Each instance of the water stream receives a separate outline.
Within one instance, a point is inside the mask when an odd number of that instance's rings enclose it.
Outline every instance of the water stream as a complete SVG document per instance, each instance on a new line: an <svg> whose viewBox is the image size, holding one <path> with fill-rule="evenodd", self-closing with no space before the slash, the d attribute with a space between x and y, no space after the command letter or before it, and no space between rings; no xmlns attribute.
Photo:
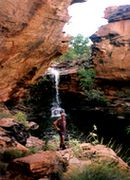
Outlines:
<svg viewBox="0 0 130 180"><path fill-rule="evenodd" d="M49 68L48 70L48 74L51 75L52 81L54 80L55 91L55 95L53 97L51 112L51 117L59 117L60 115L61 109L64 113L64 109L60 107L62 106L59 105L61 105L59 93L59 88L60 74L58 70L54 68Z"/></svg>

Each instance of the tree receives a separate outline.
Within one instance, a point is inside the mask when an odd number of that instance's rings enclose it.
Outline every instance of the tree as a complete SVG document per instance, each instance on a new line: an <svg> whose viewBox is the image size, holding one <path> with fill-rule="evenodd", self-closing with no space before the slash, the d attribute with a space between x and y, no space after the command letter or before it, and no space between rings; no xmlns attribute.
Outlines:
<svg viewBox="0 0 130 180"><path fill-rule="evenodd" d="M62 56L61 56L59 60L63 61L70 60L82 59L86 59L87 60L90 55L91 52L89 44L89 39L86 37L84 37L80 34L79 34L75 37L73 37L70 43L70 46L67 52L68 53L66 53Z"/></svg>
<svg viewBox="0 0 130 180"><path fill-rule="evenodd" d="M77 56L80 58L84 56L85 54L86 56L90 55L90 48L88 44L89 43L89 39L85 37L84 37L80 34L77 35L77 36L72 39L71 44L72 48Z"/></svg>

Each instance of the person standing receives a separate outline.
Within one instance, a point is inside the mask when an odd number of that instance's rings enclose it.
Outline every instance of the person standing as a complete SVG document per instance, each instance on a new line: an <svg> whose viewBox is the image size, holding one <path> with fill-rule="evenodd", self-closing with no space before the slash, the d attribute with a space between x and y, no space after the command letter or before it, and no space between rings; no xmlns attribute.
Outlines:
<svg viewBox="0 0 130 180"><path fill-rule="evenodd" d="M64 116L66 116L64 112L60 112L60 118L59 118L53 122L54 126L56 129L59 135L60 139L60 149L64 150L65 149L66 149L65 145L65 141L66 129L66 117Z"/></svg>

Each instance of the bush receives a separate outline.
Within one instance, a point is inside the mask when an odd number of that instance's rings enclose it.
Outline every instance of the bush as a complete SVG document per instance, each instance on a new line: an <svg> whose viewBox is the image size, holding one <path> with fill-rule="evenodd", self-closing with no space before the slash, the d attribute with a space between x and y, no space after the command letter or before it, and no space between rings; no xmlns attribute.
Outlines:
<svg viewBox="0 0 130 180"><path fill-rule="evenodd" d="M16 158L22 157L26 154L21 151L17 149L10 149L3 152L0 152L1 161L6 162L10 162L12 160Z"/></svg>
<svg viewBox="0 0 130 180"><path fill-rule="evenodd" d="M91 101L92 104L98 105L102 106L101 105L105 106L103 105L107 105L108 101L104 94L105 93L99 90L91 89L93 90L87 91L88 90L85 91L86 99L87 101Z"/></svg>
<svg viewBox="0 0 130 180"><path fill-rule="evenodd" d="M127 134L130 134L130 127L129 125L126 129Z"/></svg>
<svg viewBox="0 0 130 180"><path fill-rule="evenodd" d="M80 34L78 34L75 38L74 36L70 42L70 46L67 52L59 58L59 61L70 61L74 60L85 59L87 61L89 61L90 53L91 55L91 50L89 44L89 39L85 37L84 37Z"/></svg>
<svg viewBox="0 0 130 180"><path fill-rule="evenodd" d="M80 80L80 85L83 90L88 90L92 89L94 85L95 79L96 74L94 69L85 69L83 68L79 70L78 73Z"/></svg>
<svg viewBox="0 0 130 180"><path fill-rule="evenodd" d="M20 111L16 113L15 116L17 122L22 124L26 127L28 127L28 125L27 116L25 115L26 114Z"/></svg>
<svg viewBox="0 0 130 180"><path fill-rule="evenodd" d="M13 117L12 115L8 113L0 112L0 119L4 118L8 118Z"/></svg>
<svg viewBox="0 0 130 180"><path fill-rule="evenodd" d="M96 75L95 70L91 68L90 69L86 69L82 68L84 69L80 69L78 73L80 80L80 85L84 92L86 96L86 100L90 102L91 102L92 105L101 105L99 106L104 105L102 106L107 105L108 101L106 97L105 96L104 92L99 90L100 89L95 89L95 79Z"/></svg>
<svg viewBox="0 0 130 180"><path fill-rule="evenodd" d="M81 153L82 155L82 150L80 146L80 144L81 142L76 139L70 139L69 143L69 147L73 149L72 150L74 154L76 157L80 157Z"/></svg>
<svg viewBox="0 0 130 180"><path fill-rule="evenodd" d="M49 141L49 139L47 135L46 138L44 136L45 142L45 147L44 145L42 149L45 151L48 150L52 150L53 151L57 150L57 148L59 145L60 144L59 137L58 135L53 135L52 140L53 138L53 141Z"/></svg>
<svg viewBox="0 0 130 180"><path fill-rule="evenodd" d="M122 170L119 168L114 164L110 162L106 162L102 161L103 162L94 163L86 167L86 169L82 172L76 172L74 173L76 174L72 175L71 180L130 180L130 173L128 171L124 170Z"/></svg>

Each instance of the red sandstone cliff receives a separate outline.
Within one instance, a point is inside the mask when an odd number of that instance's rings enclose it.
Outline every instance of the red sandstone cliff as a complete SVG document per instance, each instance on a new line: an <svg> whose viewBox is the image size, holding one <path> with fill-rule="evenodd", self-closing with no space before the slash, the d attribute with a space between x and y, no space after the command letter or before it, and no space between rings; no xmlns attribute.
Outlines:
<svg viewBox="0 0 130 180"><path fill-rule="evenodd" d="M93 51L92 56L93 60L96 70L97 74L97 78L112 80L130 80L130 5L126 5L124 6L114 7L110 7L106 9L105 14L105 18L108 19L108 24L101 27L99 29L95 34L91 36L91 40L92 40L94 44L93 47Z"/></svg>
<svg viewBox="0 0 130 180"><path fill-rule="evenodd" d="M64 25L69 19L67 8L72 3L80 2L84 2L84 0L49 0L1 0L0 3L0 66L0 102L6 101L12 97L17 97L22 95L29 84L31 84L35 82L39 76L41 76L48 67L54 58L55 58L61 54L66 50L68 38L64 37L62 31Z"/></svg>

